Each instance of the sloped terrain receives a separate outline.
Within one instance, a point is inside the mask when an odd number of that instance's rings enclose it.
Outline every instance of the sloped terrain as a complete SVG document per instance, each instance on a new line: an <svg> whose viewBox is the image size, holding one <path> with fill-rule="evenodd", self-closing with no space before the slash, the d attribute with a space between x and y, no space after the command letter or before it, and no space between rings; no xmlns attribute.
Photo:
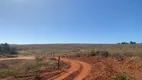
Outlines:
<svg viewBox="0 0 142 80"><path fill-rule="evenodd" d="M123 61L119 61L115 58L111 57L107 58L99 57L100 56L97 56L93 57L83 57L73 58L75 59L83 61L88 63L91 64L92 68L91 72L85 80L113 80L113 78L117 75L115 74L121 73L125 73L132 77L132 79L137 80L141 80L142 78L142 66L140 62L138 63L136 58L134 57L128 57L124 58L124 60Z"/></svg>

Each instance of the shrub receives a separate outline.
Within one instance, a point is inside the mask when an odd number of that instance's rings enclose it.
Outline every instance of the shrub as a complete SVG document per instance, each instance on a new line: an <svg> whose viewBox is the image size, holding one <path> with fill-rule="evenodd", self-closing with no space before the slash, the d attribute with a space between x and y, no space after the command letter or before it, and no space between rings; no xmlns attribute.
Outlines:
<svg viewBox="0 0 142 80"><path fill-rule="evenodd" d="M135 55L133 52L126 52L122 55L126 56L131 57Z"/></svg>
<svg viewBox="0 0 142 80"><path fill-rule="evenodd" d="M104 57L108 57L109 56L109 52L107 51L100 51L100 53L99 54Z"/></svg>
<svg viewBox="0 0 142 80"><path fill-rule="evenodd" d="M118 73L114 78L113 80L132 80L132 78L128 75L125 73Z"/></svg>
<svg viewBox="0 0 142 80"><path fill-rule="evenodd" d="M39 62L39 61L43 61L44 58L41 56L37 56L36 55L35 60Z"/></svg>
<svg viewBox="0 0 142 80"><path fill-rule="evenodd" d="M122 61L124 60L124 57L119 53L114 53L111 55L117 59L115 60Z"/></svg>
<svg viewBox="0 0 142 80"><path fill-rule="evenodd" d="M109 52L107 51L96 51L92 50L88 55L89 56L94 56L99 55L104 57L108 57L109 56Z"/></svg>
<svg viewBox="0 0 142 80"><path fill-rule="evenodd" d="M19 72L13 69L1 69L0 72L0 77L4 77L3 78L10 76L14 76Z"/></svg>
<svg viewBox="0 0 142 80"><path fill-rule="evenodd" d="M39 66L39 64L30 64L32 65L28 65L24 66L24 70L26 71L38 68Z"/></svg>
<svg viewBox="0 0 142 80"><path fill-rule="evenodd" d="M56 61L56 58L50 58L50 60L52 60Z"/></svg>
<svg viewBox="0 0 142 80"><path fill-rule="evenodd" d="M76 57L81 57L81 55L82 54L78 53L77 52Z"/></svg>
<svg viewBox="0 0 142 80"><path fill-rule="evenodd" d="M87 55L90 56L95 56L99 54L93 50Z"/></svg>
<svg viewBox="0 0 142 80"><path fill-rule="evenodd" d="M38 80L42 80L42 76L41 78L40 73L36 72L35 78L33 79Z"/></svg>

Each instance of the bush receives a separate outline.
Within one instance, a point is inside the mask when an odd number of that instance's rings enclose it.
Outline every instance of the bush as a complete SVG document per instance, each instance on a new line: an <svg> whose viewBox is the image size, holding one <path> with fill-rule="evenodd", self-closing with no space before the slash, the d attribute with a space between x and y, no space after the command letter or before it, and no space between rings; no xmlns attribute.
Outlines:
<svg viewBox="0 0 142 80"><path fill-rule="evenodd" d="M13 69L1 69L0 72L0 77L4 78L10 76L14 76L19 72Z"/></svg>
<svg viewBox="0 0 142 80"><path fill-rule="evenodd" d="M134 56L136 55L132 52L126 52L122 55L130 57Z"/></svg>
<svg viewBox="0 0 142 80"><path fill-rule="evenodd" d="M107 51L100 51L100 55L104 57L108 57L109 56L109 52Z"/></svg>
<svg viewBox="0 0 142 80"><path fill-rule="evenodd" d="M93 50L87 55L90 56L95 56L99 54Z"/></svg>
<svg viewBox="0 0 142 80"><path fill-rule="evenodd" d="M96 51L92 50L88 55L89 56L94 56L99 55L104 57L108 57L109 56L109 52L107 51Z"/></svg>
<svg viewBox="0 0 142 80"><path fill-rule="evenodd" d="M114 80L132 80L132 78L128 75L124 73L119 73L115 76Z"/></svg>
<svg viewBox="0 0 142 80"><path fill-rule="evenodd" d="M77 52L76 57L81 57L81 55L82 54L78 53Z"/></svg>
<svg viewBox="0 0 142 80"><path fill-rule="evenodd" d="M25 65L23 68L25 71L32 70L39 68L41 65L41 63L37 62L35 64Z"/></svg>
<svg viewBox="0 0 142 80"><path fill-rule="evenodd" d="M42 56L35 56L35 60L38 62L43 61L45 58Z"/></svg>
<svg viewBox="0 0 142 80"><path fill-rule="evenodd" d="M124 59L123 55L119 53L114 53L111 55L117 59L115 60L121 61L125 60Z"/></svg>
<svg viewBox="0 0 142 80"><path fill-rule="evenodd" d="M50 60L52 60L56 61L56 58L50 58Z"/></svg>

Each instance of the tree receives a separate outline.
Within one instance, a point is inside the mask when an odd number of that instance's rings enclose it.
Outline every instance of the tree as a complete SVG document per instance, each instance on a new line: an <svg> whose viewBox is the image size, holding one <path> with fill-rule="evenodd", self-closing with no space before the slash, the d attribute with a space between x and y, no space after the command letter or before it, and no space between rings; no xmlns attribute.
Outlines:
<svg viewBox="0 0 142 80"><path fill-rule="evenodd" d="M130 44L136 44L136 42L130 41Z"/></svg>
<svg viewBox="0 0 142 80"><path fill-rule="evenodd" d="M116 44L120 44L122 43L118 43Z"/></svg>
<svg viewBox="0 0 142 80"><path fill-rule="evenodd" d="M11 46L7 43L3 43L5 44L0 44L0 54L17 54L18 53L16 48L10 47Z"/></svg>
<svg viewBox="0 0 142 80"><path fill-rule="evenodd" d="M126 42L125 42L120 43L123 44L130 44Z"/></svg>
<svg viewBox="0 0 142 80"><path fill-rule="evenodd" d="M16 48L10 48L10 49L9 53L12 54L17 54L18 53Z"/></svg>

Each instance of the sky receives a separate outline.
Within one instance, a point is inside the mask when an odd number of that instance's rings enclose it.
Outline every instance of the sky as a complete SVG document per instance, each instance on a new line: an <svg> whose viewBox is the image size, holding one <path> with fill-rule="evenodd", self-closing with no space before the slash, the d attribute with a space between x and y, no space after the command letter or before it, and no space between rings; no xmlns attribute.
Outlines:
<svg viewBox="0 0 142 80"><path fill-rule="evenodd" d="M142 0L0 0L0 43L2 43L6 42L12 44L38 44L59 43L116 43L124 41L131 41L142 42Z"/></svg>

